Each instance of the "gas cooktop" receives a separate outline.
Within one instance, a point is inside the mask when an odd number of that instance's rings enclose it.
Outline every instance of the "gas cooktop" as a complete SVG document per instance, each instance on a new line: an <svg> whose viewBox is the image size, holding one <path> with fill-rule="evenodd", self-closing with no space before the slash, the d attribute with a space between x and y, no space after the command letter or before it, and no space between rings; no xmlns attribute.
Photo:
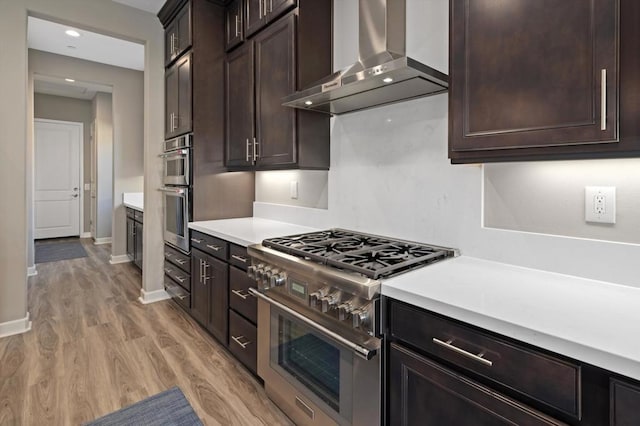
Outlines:
<svg viewBox="0 0 640 426"><path fill-rule="evenodd" d="M262 242L263 246L287 253L319 264L359 273L369 278L376 279L387 277L432 263L456 255L456 250L442 247L372 235L341 229L328 229L330 230L267 239Z"/></svg>

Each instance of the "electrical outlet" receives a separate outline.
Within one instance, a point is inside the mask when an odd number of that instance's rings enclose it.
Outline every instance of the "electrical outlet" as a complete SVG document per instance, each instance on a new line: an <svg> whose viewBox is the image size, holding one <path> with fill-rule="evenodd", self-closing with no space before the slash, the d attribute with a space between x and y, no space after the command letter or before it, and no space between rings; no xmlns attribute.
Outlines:
<svg viewBox="0 0 640 426"><path fill-rule="evenodd" d="M297 199L298 197L298 182L296 181L291 181L290 184L290 198L293 199Z"/></svg>
<svg viewBox="0 0 640 426"><path fill-rule="evenodd" d="M585 221L589 222L615 224L616 222L616 187L587 186L585 189Z"/></svg>

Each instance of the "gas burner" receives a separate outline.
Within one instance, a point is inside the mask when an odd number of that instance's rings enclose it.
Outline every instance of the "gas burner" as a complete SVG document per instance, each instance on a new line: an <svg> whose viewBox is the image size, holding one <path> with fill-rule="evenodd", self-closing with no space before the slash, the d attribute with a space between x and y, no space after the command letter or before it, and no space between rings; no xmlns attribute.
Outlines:
<svg viewBox="0 0 640 426"><path fill-rule="evenodd" d="M264 240L262 245L324 265L358 273L370 278L386 277L448 257L455 255L455 250L372 235L365 234L339 229L332 229L323 231Z"/></svg>

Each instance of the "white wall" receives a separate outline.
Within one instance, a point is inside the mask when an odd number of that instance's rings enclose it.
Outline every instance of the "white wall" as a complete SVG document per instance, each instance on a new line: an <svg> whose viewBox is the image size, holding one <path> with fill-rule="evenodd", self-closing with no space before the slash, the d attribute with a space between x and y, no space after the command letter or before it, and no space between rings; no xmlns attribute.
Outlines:
<svg viewBox="0 0 640 426"><path fill-rule="evenodd" d="M326 209L328 205L328 171L303 170L285 170L281 171L255 172L255 200L259 202L290 205L294 206ZM298 194L297 198L292 198L291 187L292 183L297 183L298 190Z"/></svg>
<svg viewBox="0 0 640 426"><path fill-rule="evenodd" d="M144 119L145 188L156 188L160 186L161 163L157 157L163 137L164 62L163 57L163 28L154 15L109 1L99 0L26 0L20 1L0 0L0 76L0 115L2 122L0 129L0 176L3 182L10 182L3 195L12 203L0 203L0 215L3 219L0 226L0 324L27 318L27 241L32 237L29 233L27 189L32 183L26 171L32 156L33 112L32 101L27 105L32 89L29 84L27 61L27 14L33 15L145 44L144 107ZM162 289L162 227L159 215L145 216L145 258L158 265L157 270L146 271L143 277L145 290ZM145 192L145 206L161 206L161 198L158 192L149 190ZM124 219L120 230L124 239ZM148 229L156 232L147 233Z"/></svg>
<svg viewBox="0 0 640 426"><path fill-rule="evenodd" d="M98 240L112 237L112 226L114 213L113 190L113 110L112 95L108 93L97 92L93 100L95 131L96 155L96 180L95 184L96 206L96 222L94 239ZM140 173L142 173L142 164L140 164Z"/></svg>

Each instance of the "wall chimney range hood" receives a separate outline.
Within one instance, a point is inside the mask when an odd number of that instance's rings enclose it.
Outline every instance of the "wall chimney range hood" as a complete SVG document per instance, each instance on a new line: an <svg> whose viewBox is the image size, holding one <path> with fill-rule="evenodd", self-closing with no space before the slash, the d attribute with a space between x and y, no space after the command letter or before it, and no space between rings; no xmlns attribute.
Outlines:
<svg viewBox="0 0 640 426"><path fill-rule="evenodd" d="M359 0L359 61L352 65L321 80L310 87L295 93L283 99L284 106L333 114L341 114L445 92L448 88L448 75L406 56L406 0Z"/></svg>

